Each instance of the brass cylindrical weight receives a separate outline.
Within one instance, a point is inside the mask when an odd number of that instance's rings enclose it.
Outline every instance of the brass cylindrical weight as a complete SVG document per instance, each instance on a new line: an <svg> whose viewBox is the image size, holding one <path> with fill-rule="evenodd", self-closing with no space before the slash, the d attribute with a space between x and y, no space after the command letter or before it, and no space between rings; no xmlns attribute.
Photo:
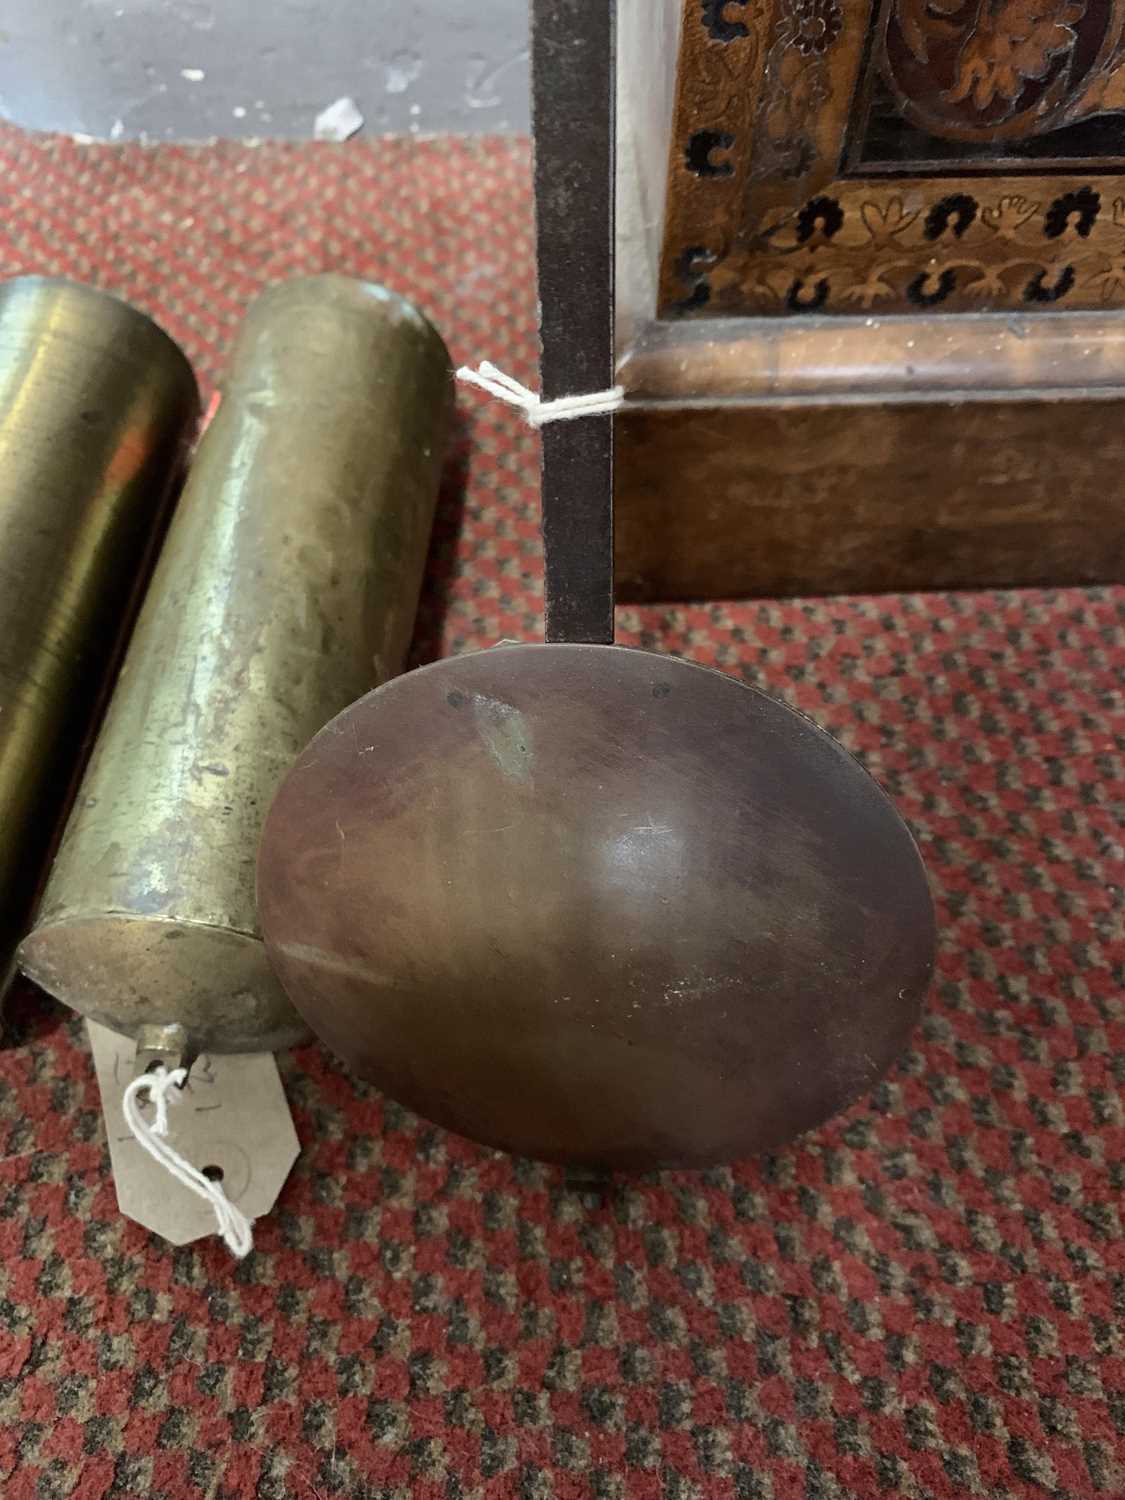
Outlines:
<svg viewBox="0 0 1125 1500"><path fill-rule="evenodd" d="M199 419L198 393L189 364L177 345L147 317L115 298L73 282L29 276L0 283L0 997L12 975L15 949L29 919L45 865L163 520L167 501Z"/></svg>
<svg viewBox="0 0 1125 1500"><path fill-rule="evenodd" d="M307 1034L265 959L256 923L255 860L261 825L275 789L307 738L356 696L401 669L412 632L452 403L452 374L442 338L410 303L381 288L334 274L280 284L256 301L237 342L220 406L197 452L49 883L38 924L21 949L21 965L34 980L72 1007L127 1035L174 1028L185 1051L275 1051Z"/></svg>

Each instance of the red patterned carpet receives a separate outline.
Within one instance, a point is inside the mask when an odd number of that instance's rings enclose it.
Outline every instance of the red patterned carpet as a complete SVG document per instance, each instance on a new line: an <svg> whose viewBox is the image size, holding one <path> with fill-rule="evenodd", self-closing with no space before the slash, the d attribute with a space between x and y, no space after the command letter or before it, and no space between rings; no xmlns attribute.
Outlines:
<svg viewBox="0 0 1125 1500"><path fill-rule="evenodd" d="M838 734L887 785L921 840L936 886L942 933L938 975L923 1024L894 1075L846 1114L782 1154L721 1171L620 1182L604 1199L572 1190L554 1170L490 1153L428 1126L353 1081L315 1046L282 1061L305 1151L251 1258L237 1267L217 1242L174 1251L117 1215L92 1071L79 1024L25 989L14 1001L15 1046L0 1055L0 1488L6 1500L348 1497L598 1497L841 1500L855 1496L1125 1496L1125 1117L1125 1041L1122 820L1125 803L1125 590L1075 590L728 604L622 611L622 636L716 664L797 703ZM534 340L527 148L507 142L165 149L89 147L1 133L3 272L58 271L120 291L159 317L212 381L249 296L276 277L328 268L375 277L414 296L445 330L455 359L487 357L533 380ZM540 614L535 442L512 415L470 395L442 510L417 655L536 635Z"/></svg>

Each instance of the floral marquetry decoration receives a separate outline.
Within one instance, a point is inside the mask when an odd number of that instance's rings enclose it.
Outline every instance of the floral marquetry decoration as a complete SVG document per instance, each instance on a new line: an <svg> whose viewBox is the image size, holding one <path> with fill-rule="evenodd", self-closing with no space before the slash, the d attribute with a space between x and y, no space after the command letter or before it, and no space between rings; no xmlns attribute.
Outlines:
<svg viewBox="0 0 1125 1500"><path fill-rule="evenodd" d="M662 316L797 315L818 312L1099 308L1125 301L1125 0L771 0L686 0L661 291Z"/></svg>

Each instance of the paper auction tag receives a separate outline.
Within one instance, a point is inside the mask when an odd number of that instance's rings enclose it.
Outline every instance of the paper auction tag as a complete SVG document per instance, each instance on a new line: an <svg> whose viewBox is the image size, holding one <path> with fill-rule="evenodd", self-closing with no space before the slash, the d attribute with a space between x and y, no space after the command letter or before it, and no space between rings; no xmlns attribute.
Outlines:
<svg viewBox="0 0 1125 1500"><path fill-rule="evenodd" d="M273 1054L237 1055L202 1054L194 1063L184 1089L169 1089L168 1139L176 1151L209 1179L220 1183L227 1197L251 1220L270 1212L301 1149ZM214 1206L178 1181L142 1148L127 1125L122 1105L125 1090L135 1075L136 1043L91 1020L87 1024L100 1092L120 1212L174 1244L183 1245L217 1233Z"/></svg>

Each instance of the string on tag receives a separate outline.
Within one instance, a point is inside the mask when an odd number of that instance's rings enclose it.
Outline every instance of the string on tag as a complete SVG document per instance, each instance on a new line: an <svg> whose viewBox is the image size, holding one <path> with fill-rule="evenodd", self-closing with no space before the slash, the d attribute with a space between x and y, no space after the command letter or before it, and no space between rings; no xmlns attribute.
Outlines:
<svg viewBox="0 0 1125 1500"><path fill-rule="evenodd" d="M614 413L624 405L625 390L621 385L601 391L546 400L486 360L476 370L464 365L456 371L458 381L473 386L523 411L529 424L536 428L558 421L570 420L583 416Z"/></svg>
<svg viewBox="0 0 1125 1500"><path fill-rule="evenodd" d="M168 1131L168 1093L170 1089L182 1087L187 1078L187 1070L182 1067L169 1071L161 1065L156 1071L141 1074L131 1081L125 1091L122 1104L125 1119L138 1144L186 1188L211 1203L216 1216L218 1232L236 1258L243 1259L253 1247L252 1222L227 1197L220 1183L210 1179L178 1153L166 1139ZM151 1126L141 1113L141 1094L147 1094L154 1106L155 1114Z"/></svg>

